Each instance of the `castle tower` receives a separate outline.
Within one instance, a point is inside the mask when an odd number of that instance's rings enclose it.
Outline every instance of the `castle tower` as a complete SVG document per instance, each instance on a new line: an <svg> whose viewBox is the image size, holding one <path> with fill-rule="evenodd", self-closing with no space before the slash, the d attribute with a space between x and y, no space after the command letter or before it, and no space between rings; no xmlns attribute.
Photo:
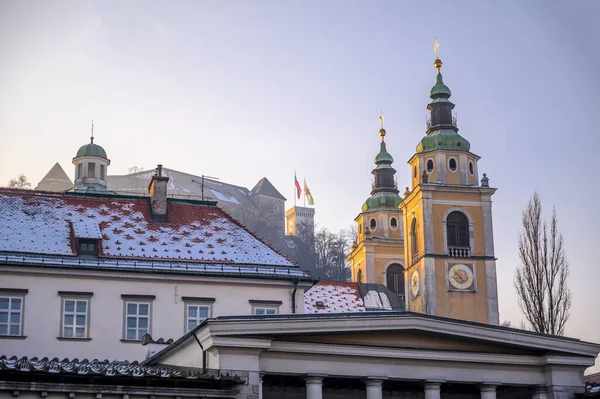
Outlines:
<svg viewBox="0 0 600 399"><path fill-rule="evenodd" d="M81 146L72 161L75 166L75 185L74 192L97 193L112 193L107 188L106 175L107 177L107 169L110 164L110 160L108 159L105 151L101 146L94 144L93 127L92 122L92 130L89 144Z"/></svg>
<svg viewBox="0 0 600 399"><path fill-rule="evenodd" d="M447 317L493 324L499 323L492 217L492 196L497 189L490 188L485 173L479 186L477 162L481 158L470 151L470 143L458 133L456 121L452 114L454 104L450 102L451 91L443 82L441 71L442 61L437 57L434 64L438 71L435 84L430 93L431 102L427 107L431 114L425 136L417 146L416 152L410 160L412 189L407 191L400 207L403 217L403 225L407 235L404 248L409 283L408 298L409 310Z"/></svg>
<svg viewBox="0 0 600 399"><path fill-rule="evenodd" d="M292 235L297 236L301 234L306 234L306 237L314 238L314 221L315 209L306 207L294 206L289 209L285 212L286 222L286 235Z"/></svg>
<svg viewBox="0 0 600 399"><path fill-rule="evenodd" d="M393 157L387 152L385 138L386 132L383 126L383 117L379 133L381 137L380 150L374 161L376 166L373 170L374 180L372 187L371 195L362 206L362 211L355 219L358 234L357 241L353 246L352 252L347 256L351 265L352 281L362 283L374 283L383 284L396 293L404 300L406 291L403 242L404 238L402 220L402 214L399 208L402 199L399 195L395 178L396 170L392 167Z"/></svg>

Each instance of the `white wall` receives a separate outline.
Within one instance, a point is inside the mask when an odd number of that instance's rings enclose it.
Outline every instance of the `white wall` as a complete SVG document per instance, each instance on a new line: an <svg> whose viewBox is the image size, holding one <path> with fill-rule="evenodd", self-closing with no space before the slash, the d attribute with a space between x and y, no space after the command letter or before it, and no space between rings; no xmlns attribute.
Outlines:
<svg viewBox="0 0 600 399"><path fill-rule="evenodd" d="M138 342L121 342L124 332L124 301L121 294L154 295L150 332L153 338L176 339L185 333L185 307L181 298L185 296L216 298L212 308L212 317L230 315L250 315L253 310L249 300L263 300L282 301L279 313L291 313L292 281L210 277L162 275L145 273L93 272L74 270L48 270L19 267L1 267L0 272L0 290L8 288L27 289L24 305L23 339L0 337L0 355L38 357L78 358L120 360L144 360L146 348ZM56 339L60 336L61 300L58 291L94 292L90 302L89 316L90 320L89 341L65 341ZM298 287L297 298L301 299L307 286ZM303 300L297 302L298 312L303 312Z"/></svg>

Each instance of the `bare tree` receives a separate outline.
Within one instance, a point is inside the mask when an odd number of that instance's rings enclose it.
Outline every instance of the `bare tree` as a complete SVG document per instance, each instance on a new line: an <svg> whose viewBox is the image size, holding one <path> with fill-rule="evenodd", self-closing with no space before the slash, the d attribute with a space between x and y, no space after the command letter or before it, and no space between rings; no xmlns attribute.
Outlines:
<svg viewBox="0 0 600 399"><path fill-rule="evenodd" d="M27 178L22 172L18 177L14 179L10 179L8 186L10 188L27 189L31 187L31 183L27 180Z"/></svg>
<svg viewBox="0 0 600 399"><path fill-rule="evenodd" d="M518 298L518 303L523 312L528 323L534 331L557 335L564 335L566 322L569 320L572 301L572 294L567 285L567 281L569 274L569 265L565 255L563 238L558 229L558 223L555 209L553 209L549 227L547 223L542 220L542 207L539 195L534 193L522 215L523 229L518 239L521 264L515 271L514 284Z"/></svg>

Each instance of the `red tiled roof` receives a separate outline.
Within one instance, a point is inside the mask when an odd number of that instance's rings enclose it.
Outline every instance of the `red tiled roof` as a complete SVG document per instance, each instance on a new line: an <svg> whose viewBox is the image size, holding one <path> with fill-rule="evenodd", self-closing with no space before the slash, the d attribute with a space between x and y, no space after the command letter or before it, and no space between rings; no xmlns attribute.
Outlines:
<svg viewBox="0 0 600 399"><path fill-rule="evenodd" d="M305 313L333 313L356 312L362 312L366 311L363 301L361 298L357 283L349 282L338 282L320 281L304 294L305 308ZM322 302L324 306L319 306L316 302Z"/></svg>
<svg viewBox="0 0 600 399"><path fill-rule="evenodd" d="M0 189L0 251L52 255L76 255L74 243L76 234L93 236L99 230L102 238L99 258L113 258L226 263L295 267L290 261L265 244L218 207L199 203L168 201L168 223L159 223L152 220L149 198L99 197L84 197L27 190Z"/></svg>

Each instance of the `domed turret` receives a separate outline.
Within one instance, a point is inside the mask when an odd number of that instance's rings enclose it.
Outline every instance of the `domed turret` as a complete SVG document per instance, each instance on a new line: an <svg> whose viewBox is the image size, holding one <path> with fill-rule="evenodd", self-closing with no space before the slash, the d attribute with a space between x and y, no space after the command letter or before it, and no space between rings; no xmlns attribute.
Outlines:
<svg viewBox="0 0 600 399"><path fill-rule="evenodd" d="M363 205L361 210L364 212L382 209L397 209L398 205L402 200L398 193L397 185L394 178L396 171L392 166L393 161L393 157L387 152L385 140L386 132L383 126L383 117L381 117L382 126L379 132L381 137L380 150L374 160L376 166L372 173L375 178L372 187L371 195Z"/></svg>
<svg viewBox="0 0 600 399"><path fill-rule="evenodd" d="M91 143L81 146L76 155L76 158L86 156L93 156L108 159L105 151L102 147L98 145L93 143L93 136L91 139Z"/></svg>
<svg viewBox="0 0 600 399"><path fill-rule="evenodd" d="M75 192L96 193L111 193L106 189L107 184L106 181L107 169L110 164L110 162L105 151L100 145L94 144L94 139L93 132L94 126L92 121L92 128L90 142L80 147L76 155L73 159L73 163L75 166Z"/></svg>

